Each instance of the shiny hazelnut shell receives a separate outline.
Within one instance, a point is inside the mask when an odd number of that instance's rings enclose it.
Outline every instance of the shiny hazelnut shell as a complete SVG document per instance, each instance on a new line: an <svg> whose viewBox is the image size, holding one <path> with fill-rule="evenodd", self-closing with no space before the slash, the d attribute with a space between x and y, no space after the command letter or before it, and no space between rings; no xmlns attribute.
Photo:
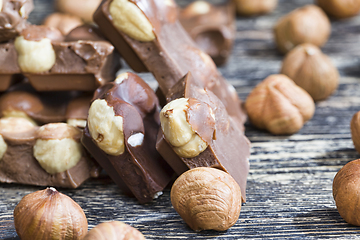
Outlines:
<svg viewBox="0 0 360 240"><path fill-rule="evenodd" d="M14 222L16 231L19 237L23 240L29 240L56 239L61 240L70 239L74 240L83 238L87 232L88 228L88 225L86 217L80 206L73 200L69 197L60 193L55 188L47 188L47 189L34 192L24 196L14 210Z"/></svg>
<svg viewBox="0 0 360 240"><path fill-rule="evenodd" d="M99 224L89 231L87 234L83 239L84 240L139 240L145 240L145 238L140 231L132 227L131 226L119 221L113 221L109 222L104 222Z"/></svg>
<svg viewBox="0 0 360 240"><path fill-rule="evenodd" d="M282 64L281 73L286 75L294 81L299 86L307 91L315 101L326 99L329 96L337 89L339 80L339 75L338 71L328 56L322 53L318 47L309 43L305 43L299 45L286 54Z"/></svg>
<svg viewBox="0 0 360 240"><path fill-rule="evenodd" d="M296 9L289 13L278 20L274 28L275 41L278 49L280 52L285 54L296 46L303 43L311 43L317 46L323 46L327 41L331 32L331 25L329 20L327 16L321 8L315 5L308 5Z"/></svg>
<svg viewBox="0 0 360 240"><path fill-rule="evenodd" d="M317 5L319 6L329 15L336 18L347 18L352 17L356 15L360 12L360 1L356 0L317 0Z"/></svg>
<svg viewBox="0 0 360 240"><path fill-rule="evenodd" d="M336 175L333 181L333 197L335 201L337 209L341 217L348 223L353 225L360 226L360 214L359 216L360 208L360 203L359 205L360 197L360 159L357 159L350 162L343 166L340 170Z"/></svg>

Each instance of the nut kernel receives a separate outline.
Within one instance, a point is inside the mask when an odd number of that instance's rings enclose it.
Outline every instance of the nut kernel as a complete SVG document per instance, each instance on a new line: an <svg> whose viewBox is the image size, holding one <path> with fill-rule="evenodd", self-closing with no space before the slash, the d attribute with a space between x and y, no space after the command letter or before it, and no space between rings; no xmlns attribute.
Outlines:
<svg viewBox="0 0 360 240"><path fill-rule="evenodd" d="M189 107L188 98L180 98L170 102L164 106L160 113L161 128L167 141L172 145L174 150L179 156L188 158L197 156L207 148L207 143L200 138L188 122L186 118L186 112Z"/></svg>
<svg viewBox="0 0 360 240"><path fill-rule="evenodd" d="M86 120L80 119L68 119L67 121L67 125L68 123L71 127L72 126L80 128L85 128L86 126Z"/></svg>
<svg viewBox="0 0 360 240"><path fill-rule="evenodd" d="M3 136L1 134L0 137L0 162L3 157L7 149L7 145L5 141L4 140Z"/></svg>
<svg viewBox="0 0 360 240"><path fill-rule="evenodd" d="M82 148L80 143L74 139L81 131L77 129L64 123L52 123L44 125L37 130L38 138L33 148L34 156L45 171L51 174L63 172L73 167L80 161L82 154Z"/></svg>
<svg viewBox="0 0 360 240"><path fill-rule="evenodd" d="M113 20L114 25L118 30L123 32L132 38L136 40L145 42L154 40L155 36L153 32L153 27L142 11L133 3L127 0L113 0L109 7L109 11L111 16Z"/></svg>
<svg viewBox="0 0 360 240"><path fill-rule="evenodd" d="M0 13L2 11L3 1L4 0L0 0Z"/></svg>
<svg viewBox="0 0 360 240"><path fill-rule="evenodd" d="M18 54L18 62L19 66L23 72L34 73L38 73L47 71L51 69L55 63L56 57L55 52L51 43L51 40L47 38L43 38L42 40L38 41L31 41L27 40L22 36L20 36L15 39L14 45Z"/></svg>
<svg viewBox="0 0 360 240"><path fill-rule="evenodd" d="M17 117L7 117L5 118L1 118L0 121L0 130L1 134L14 133L19 133L26 132L34 128L35 127L34 123L27 118Z"/></svg>
<svg viewBox="0 0 360 240"><path fill-rule="evenodd" d="M91 105L89 111L88 120L88 126L91 136L99 147L107 154L116 156L124 153L125 146L124 145L123 122L123 118L120 116L115 116L114 112L113 107L108 106L106 100L100 99L96 99Z"/></svg>

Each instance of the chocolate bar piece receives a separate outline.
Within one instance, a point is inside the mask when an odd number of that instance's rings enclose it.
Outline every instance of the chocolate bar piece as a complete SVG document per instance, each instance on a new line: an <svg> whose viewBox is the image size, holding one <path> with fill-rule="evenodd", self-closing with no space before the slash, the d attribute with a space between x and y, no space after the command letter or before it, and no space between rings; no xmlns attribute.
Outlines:
<svg viewBox="0 0 360 240"><path fill-rule="evenodd" d="M184 110L187 114L186 119L195 133L200 136L201 139L207 143L207 147L195 156L191 156L179 154L176 147L172 144L170 139L166 139L164 131L163 132L165 122L161 122L162 128L159 132L156 147L158 151L168 163L175 171L179 175L188 170L197 167L214 167L228 172L236 181L239 185L241 189L243 200L246 201L246 184L249 167L250 143L241 130L237 127L232 118L230 118L222 102L210 91L200 85L190 73L185 76L168 92L167 101L170 102L176 99L185 98L187 101L188 109ZM160 114L171 114L175 112L174 107L166 110L167 106L165 106ZM200 106L205 104L209 107L208 113ZM197 143L195 147L196 152L201 144ZM181 134L185 135L184 129ZM175 127L170 130L174 131Z"/></svg>
<svg viewBox="0 0 360 240"><path fill-rule="evenodd" d="M17 36L20 32L28 26L28 24L26 20L33 9L34 8L32 0L2 0L0 3L0 42L4 42L12 39Z"/></svg>
<svg viewBox="0 0 360 240"><path fill-rule="evenodd" d="M156 96L152 89L139 77L132 73L125 73L118 76L115 82L108 83L96 90L94 95L94 99L90 108L86 126L82 138L82 142L85 147L109 175L119 187L126 191L130 190L140 203L146 203L157 197L169 182L173 172L156 150L155 146L156 138L159 127L159 104Z"/></svg>
<svg viewBox="0 0 360 240"><path fill-rule="evenodd" d="M9 117L9 118L0 118L0 182L24 184L42 186L49 186L71 188L76 188L89 178L99 176L99 167L88 155L81 146L80 141L81 131L64 123L56 123L44 125L40 127L36 126L26 118Z"/></svg>
<svg viewBox="0 0 360 240"><path fill-rule="evenodd" d="M126 33L118 27L122 22L115 22L115 18L121 19L121 16L129 16L131 19L132 13L126 12L122 12L123 8L119 0L107 0L102 2L98 9L94 15L94 21L98 24L99 28L107 38L116 48L131 67L136 71L145 71L148 69L155 77L163 94L166 95L171 88L189 71L193 74L194 78L201 82L207 89L212 91L224 104L229 114L235 121L240 129L244 129L243 124L246 119L246 116L241 106L241 102L233 86L228 83L221 75L213 61L208 55L199 49L184 29L178 20L177 7L174 1L152 0L125 1L129 6L131 10L134 4L137 10L133 9L134 13L136 12L137 19L131 28L124 28ZM149 26L150 32L143 34L144 30L142 23ZM145 39L139 40L134 39L139 35ZM132 21L125 17L123 20L127 23ZM132 30L139 30L139 32L132 33ZM128 35L134 34L134 38Z"/></svg>
<svg viewBox="0 0 360 240"><path fill-rule="evenodd" d="M188 5L187 7L180 10L179 19L182 25L196 43L199 48L211 56L217 66L223 65L227 60L231 53L236 30L235 21L236 12L235 11L235 7L232 1L230 1L226 4L222 5L213 5L205 1L198 0Z"/></svg>

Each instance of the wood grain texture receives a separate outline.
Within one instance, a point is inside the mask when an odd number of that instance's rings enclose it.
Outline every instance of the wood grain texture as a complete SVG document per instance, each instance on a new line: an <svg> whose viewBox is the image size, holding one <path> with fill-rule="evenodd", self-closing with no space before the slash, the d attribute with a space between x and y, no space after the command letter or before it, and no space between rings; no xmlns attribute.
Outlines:
<svg viewBox="0 0 360 240"><path fill-rule="evenodd" d="M74 199L84 210L88 219L90 229L100 222L112 220L124 221L142 232L147 239L279 239L283 238L294 239L359 239L360 228L349 225L340 217L336 209L332 195L332 181L338 170L349 161L359 158L359 154L354 150L350 133L350 120L353 114L360 110L360 16L340 21L332 21L332 33L330 39L322 49L333 61L338 68L341 75L340 84L335 94L326 100L317 103L315 115L298 133L290 136L275 136L256 129L246 122L246 134L252 143L251 164L247 190L247 202L242 208L239 220L232 228L224 232L206 231L197 233L188 228L172 207L170 202L169 189L157 200L149 204L139 205L135 199L125 196L109 178L105 177L89 181L76 190L57 189ZM279 54L275 48L272 32L272 27L279 17L298 7L311 3L311 0L280 0L277 9L269 15L248 18L238 17L236 39L234 49L228 64L219 69L235 87L241 99L245 100L252 88L267 76L279 72L283 56ZM17 239L13 223L13 210L22 197L29 193L44 188L11 184L0 184L0 239ZM40 23L46 13L52 12L52 1L35 0L35 10L29 19L34 23ZM150 74L141 74L154 88L156 84ZM183 6L190 1L180 1Z"/></svg>

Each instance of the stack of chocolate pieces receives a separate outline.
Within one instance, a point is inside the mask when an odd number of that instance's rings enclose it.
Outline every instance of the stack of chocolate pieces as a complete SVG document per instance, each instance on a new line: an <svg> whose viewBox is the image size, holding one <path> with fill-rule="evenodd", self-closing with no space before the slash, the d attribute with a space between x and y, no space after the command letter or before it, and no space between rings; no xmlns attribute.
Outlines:
<svg viewBox="0 0 360 240"><path fill-rule="evenodd" d="M33 1L3 0L0 13L0 92L0 167L0 182L16 183L46 186L76 188L89 178L99 174L100 168L82 146L80 140L82 130L85 126L88 111L94 90L115 78L115 74L120 67L118 55L113 46L100 35L96 27L88 25L81 26L64 36L56 29L43 26L30 25L26 20L33 7Z"/></svg>

